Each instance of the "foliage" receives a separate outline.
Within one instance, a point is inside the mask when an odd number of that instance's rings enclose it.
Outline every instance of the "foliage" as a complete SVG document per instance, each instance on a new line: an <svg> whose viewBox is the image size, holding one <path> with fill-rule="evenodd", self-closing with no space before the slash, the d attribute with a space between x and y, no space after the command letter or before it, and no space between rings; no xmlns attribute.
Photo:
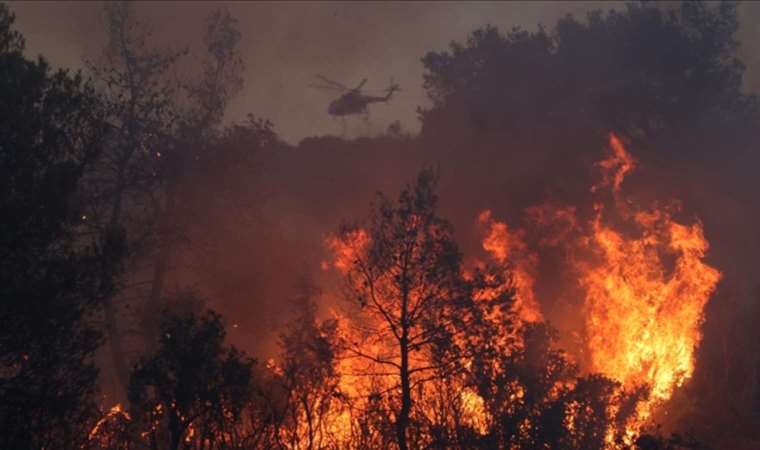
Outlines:
<svg viewBox="0 0 760 450"><path fill-rule="evenodd" d="M630 2L624 11L591 11L584 22L569 15L560 20L551 32L541 28L534 33L516 28L503 34L493 26L474 31L465 44L452 43L449 51L428 53L423 60L426 69L425 86L434 106L422 112L423 123L430 132L443 130L447 115L473 118L469 125L481 131L497 130L526 131L536 128L557 129L614 130L650 143L664 134L680 133L711 122L711 131L733 128L744 133L758 113L757 101L741 92L743 66L736 56L737 43L734 37L737 28L736 5L727 1L714 6L704 2L682 2L678 8L668 9L644 2Z"/></svg>
<svg viewBox="0 0 760 450"><path fill-rule="evenodd" d="M236 421L240 420L243 408L250 398L250 384L253 361L233 347L224 347L225 332L219 314L209 311L199 316L192 313L175 314L168 311L162 316L160 345L156 353L142 359L135 368L130 378L129 399L143 428L148 430L148 438L152 445L167 445L171 449L177 449L182 442L203 442L207 440L223 446Z"/></svg>
<svg viewBox="0 0 760 450"><path fill-rule="evenodd" d="M4 211L0 231L0 398L1 448L77 448L84 438L95 414L94 395L98 372L92 361L92 356L100 341L99 334L92 326L93 312L97 311L100 299L109 294L121 257L121 239L118 233L109 233L92 245L82 246L77 237L77 230L84 219L75 195L83 174L99 151L104 129L96 118L100 103L79 76L62 71L52 72L44 59L29 60L23 56L23 39L11 27L15 17L0 3L0 210Z"/></svg>
<svg viewBox="0 0 760 450"><path fill-rule="evenodd" d="M167 296L167 280L172 275L171 262L178 250L189 242L191 227L206 219L207 214L197 214L198 202L207 203L209 208L232 198L228 189L248 187L235 180L248 179L255 164L253 154L275 139L268 123L251 119L248 123L223 129L221 124L227 104L241 89L243 66L238 47L240 35L235 21L225 9L217 9L207 17L199 72L186 75L181 69L190 49L157 49L151 40L151 27L139 20L127 1L105 4L109 39L101 58L87 63L104 104L104 120L109 126L108 143L92 170L88 172L81 196L86 201L90 232L99 236L111 229L123 229L129 254L129 272L133 277L120 279L122 295L105 301L105 329L116 380L114 391L119 398L125 389L129 362L139 346L153 347L157 329L148 327L153 322L146 315L162 308ZM138 338L137 346L126 337L125 328ZM245 151L236 143L242 136L247 140ZM127 303L126 298L137 301Z"/></svg>

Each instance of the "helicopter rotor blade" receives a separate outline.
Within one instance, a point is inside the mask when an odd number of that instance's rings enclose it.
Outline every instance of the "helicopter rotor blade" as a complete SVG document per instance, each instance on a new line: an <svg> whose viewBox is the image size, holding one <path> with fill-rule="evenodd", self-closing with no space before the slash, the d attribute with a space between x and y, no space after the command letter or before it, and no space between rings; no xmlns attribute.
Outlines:
<svg viewBox="0 0 760 450"><path fill-rule="evenodd" d="M348 88L344 85L335 81L331 80L326 77L322 75L317 74L315 77L330 86L332 86L337 89L344 90L348 90Z"/></svg>
<svg viewBox="0 0 760 450"><path fill-rule="evenodd" d="M366 84L367 80L365 77L356 88L353 89L356 91L360 91L365 84Z"/></svg>
<svg viewBox="0 0 760 450"><path fill-rule="evenodd" d="M308 86L312 88L325 91L338 92L342 92L345 90L336 86L327 85L309 84Z"/></svg>

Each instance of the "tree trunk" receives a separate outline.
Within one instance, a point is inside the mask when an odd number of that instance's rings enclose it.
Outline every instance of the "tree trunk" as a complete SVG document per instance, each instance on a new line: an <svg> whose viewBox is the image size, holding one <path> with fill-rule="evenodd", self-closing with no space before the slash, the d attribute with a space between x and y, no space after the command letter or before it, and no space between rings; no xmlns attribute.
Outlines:
<svg viewBox="0 0 760 450"><path fill-rule="evenodd" d="M181 442L182 432L182 428L176 418L172 417L170 420L170 450L178 450ZM176 413L172 412L172 416Z"/></svg>
<svg viewBox="0 0 760 450"><path fill-rule="evenodd" d="M126 390L128 382L128 371L124 356L124 352L121 339L117 325L116 309L113 296L108 295L104 300L104 306L106 333L116 378L117 387L117 396L121 396ZM120 224L122 208L123 178L120 172L117 184L117 190L114 199L112 212L109 223L109 229L113 229ZM104 274L105 277L110 277L110 274Z"/></svg>
<svg viewBox="0 0 760 450"><path fill-rule="evenodd" d="M124 358L124 352L121 340L116 323L117 322L115 306L112 297L108 296L104 302L104 308L106 323L107 338L109 342L109 348L118 386L119 390L125 391L127 384L127 376L128 370Z"/></svg>
<svg viewBox="0 0 760 450"><path fill-rule="evenodd" d="M398 416L396 425L399 450L408 450L407 436L406 433L408 427L411 404L411 391L409 375L407 329L404 329L402 338L400 343L401 351L401 362L400 366L401 390L402 395L401 402L401 408Z"/></svg>
<svg viewBox="0 0 760 450"><path fill-rule="evenodd" d="M313 425L312 408L310 408L307 400L303 399L302 403L304 408L305 415L307 420L308 438L308 445L307 450L314 450L314 432Z"/></svg>
<svg viewBox="0 0 760 450"><path fill-rule="evenodd" d="M401 336L399 340L400 350L400 360L401 405L396 424L399 450L408 450L407 435L407 431L411 407L411 392L409 366L409 343L408 302L409 298L407 283L406 270L402 277L402 298L400 323L401 327Z"/></svg>
<svg viewBox="0 0 760 450"><path fill-rule="evenodd" d="M167 199L159 231L160 247L154 263L149 296L147 300L149 305L153 306L159 304L163 299L164 287L166 283L166 278L169 271L171 257L174 249L174 246L178 231L173 219L175 212L175 197L174 190L170 188L167 191ZM143 327L143 333L146 337L148 349L153 344L152 340L157 331Z"/></svg>

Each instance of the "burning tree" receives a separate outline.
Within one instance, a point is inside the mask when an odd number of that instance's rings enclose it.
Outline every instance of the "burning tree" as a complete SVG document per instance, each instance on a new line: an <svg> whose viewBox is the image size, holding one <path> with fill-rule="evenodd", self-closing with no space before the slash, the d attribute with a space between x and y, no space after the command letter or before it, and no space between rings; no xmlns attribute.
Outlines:
<svg viewBox="0 0 760 450"><path fill-rule="evenodd" d="M460 253L453 239L450 225L436 214L437 197L434 192L437 178L431 170L422 171L414 185L407 186L400 194L396 204L380 193L367 230L347 226L330 243L340 254L335 266L345 273L348 290L367 317L361 334L363 342L348 342L347 353L370 363L369 374L384 376L393 381L391 389L399 395L394 401L394 422L398 447L405 450L410 446L410 420L413 403L413 392L433 376L445 371L448 360L432 357L441 348L453 343L451 326L456 318L456 308L468 299L466 284L462 276Z"/></svg>
<svg viewBox="0 0 760 450"><path fill-rule="evenodd" d="M546 204L528 209L528 219L534 230L531 244L541 256L546 256L547 248L561 249L563 270L579 290L574 294L584 301L580 304L583 338L574 352L585 372L601 374L574 380L579 370L558 353L541 365L532 364L530 370L523 370L521 360L529 362L536 355L556 353L553 349L526 352L520 347L531 341L497 351L482 364L476 358L476 374L487 379L501 378L496 391L480 390L484 399L500 398L500 390L513 385L511 395L525 398L527 386L534 386L544 372L547 379L554 379L556 385L536 391L541 398L550 393L547 404L559 401L566 415L565 426L571 449L618 445L618 441L632 444L633 438L653 422L653 414L694 374L695 352L701 340L701 325L705 307L721 276L719 271L703 261L709 246L699 222L688 224L674 220L678 204L642 206L623 194L622 183L638 163L627 151L618 135L609 134L611 156L597 163L602 179L593 186L588 218L584 218L575 207ZM525 257L524 231L517 229L508 233L506 225L492 220L488 212L479 219L490 225L482 246L496 259L515 254L518 305L533 297L533 279L529 277L536 263L532 257ZM506 409L508 417L523 414L502 396L496 403ZM506 436L532 435L518 422ZM577 415L581 404L594 411L594 421ZM538 422L528 411L525 419L533 428ZM532 440L519 445L536 445ZM497 330L485 336L499 336ZM492 324L484 322L486 332Z"/></svg>
<svg viewBox="0 0 760 450"><path fill-rule="evenodd" d="M668 209L642 209L622 195L622 182L637 164L616 135L610 135L611 156L596 165L603 170L601 180L592 190L590 216L584 219L574 207L546 204L528 210L540 238L495 220L489 211L477 216L484 235L482 247L494 262L463 262L450 225L436 214L435 173L426 170L393 201L380 194L366 226L347 226L326 241L336 257L332 264L341 274L354 308L346 316L320 321L313 299L318 291L306 284L296 304L300 314L281 336L281 358L269 362L256 379L238 354L221 346L224 334L218 317L165 316L160 352L144 360L135 371L130 395L142 433L155 445L164 440L172 449L182 445L325 449L340 448L543 448L624 450L681 444L677 435L668 440L644 435L656 412L691 375L702 310L721 274L702 261L707 246L698 223L688 226L672 220ZM562 247L573 255L563 261L577 287L587 336L571 357L559 348L559 333L545 322L535 291L541 246ZM123 413L115 410L95 430L122 429ZM672 269L666 269L661 254L672 257ZM620 223L636 224L624 234Z"/></svg>
<svg viewBox="0 0 760 450"><path fill-rule="evenodd" d="M338 390L338 375L335 368L337 355L337 324L333 319L321 322L316 317L317 308L312 298L317 292L311 284L305 284L301 286L303 292L294 303L295 308L300 312L281 337L280 344L282 350L280 363L273 367L274 374L271 385L281 399L279 406L274 398L269 397L269 405L276 420L278 445L285 448L321 449L335 443L331 425L341 411L337 404L339 399Z"/></svg>
<svg viewBox="0 0 760 450"><path fill-rule="evenodd" d="M623 195L621 184L637 164L616 135L609 135L611 156L597 163L602 179L592 188L587 218L574 207L547 203L526 210L533 235L495 220L488 210L477 219L485 229L483 248L495 263L464 266L447 223L435 215L434 175L423 171L415 185L406 187L395 204L380 196L367 227L345 227L338 237L327 240L335 255L334 267L345 275L350 296L357 300L362 312L350 320L355 328L346 334L348 359L363 360L365 366L352 362L340 366L341 389L375 399L392 413L398 447L421 444L442 446L495 447L627 448L653 419L653 413L692 375L704 307L721 275L703 261L708 246L699 223L685 224L673 220L674 207L641 207ZM557 348L558 334L545 322L535 292L535 273L547 247L563 249L562 270L576 287L584 333L570 357ZM372 377L373 383L362 385L355 374Z"/></svg>

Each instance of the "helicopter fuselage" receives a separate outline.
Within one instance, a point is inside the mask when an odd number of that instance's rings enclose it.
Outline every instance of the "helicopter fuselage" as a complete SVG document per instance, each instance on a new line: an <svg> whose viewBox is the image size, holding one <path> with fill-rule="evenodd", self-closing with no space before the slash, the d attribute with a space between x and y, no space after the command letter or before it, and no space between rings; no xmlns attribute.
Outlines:
<svg viewBox="0 0 760 450"><path fill-rule="evenodd" d="M330 103L328 110L328 114L335 116L344 116L358 114L362 114L367 112L367 108L370 103L389 101L390 95L382 97L370 96L363 95L355 91L352 91L347 93Z"/></svg>

